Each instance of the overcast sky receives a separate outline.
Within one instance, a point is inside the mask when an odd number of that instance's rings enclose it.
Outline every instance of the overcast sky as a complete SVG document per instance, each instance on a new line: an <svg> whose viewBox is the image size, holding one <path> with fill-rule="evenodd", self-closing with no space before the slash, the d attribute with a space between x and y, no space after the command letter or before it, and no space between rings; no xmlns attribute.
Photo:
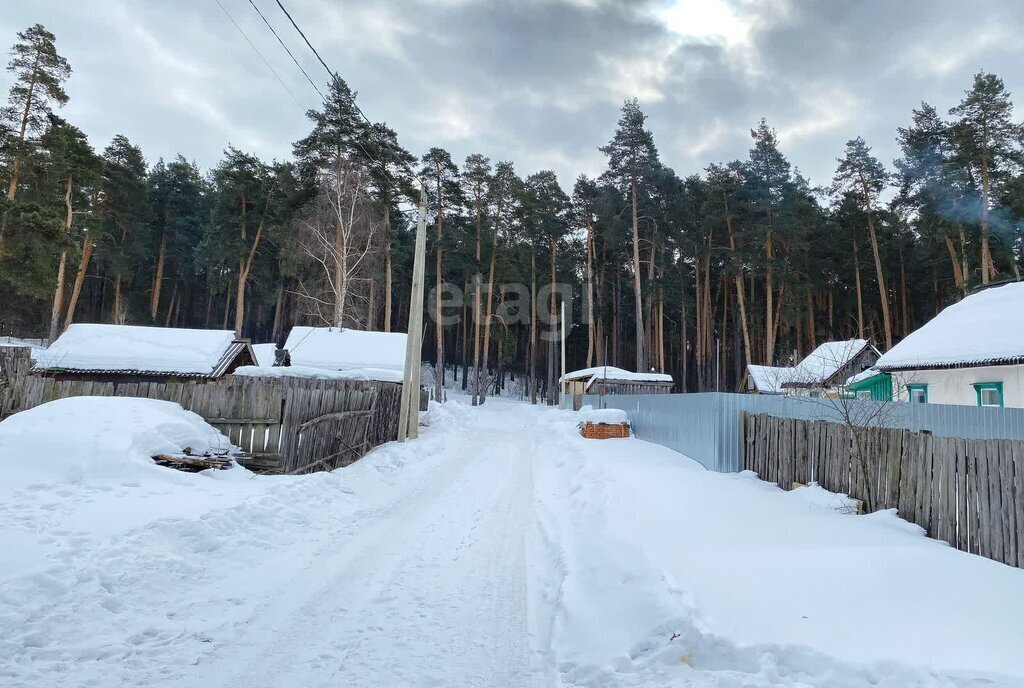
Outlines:
<svg viewBox="0 0 1024 688"><path fill-rule="evenodd" d="M618 0L282 0L325 60L351 84L366 115L395 127L404 146L417 155L435 145L447 148L459 162L471 152L514 161L521 175L549 167L569 186L578 173L599 174L605 161L597 149L611 137L623 99L639 97L664 162L683 175L701 171L708 163L747 156L750 130L763 115L778 130L784 152L815 184L829 181L845 140L861 134L887 165L896 156L895 129L908 123L911 109L926 99L944 112L958 101L978 69L999 73L1015 96L1024 91L1024 13L1021 0L687 0L650 2ZM37 0L7 4L0 16L0 43L11 45L17 31L39 21L56 34L59 50L71 62L70 103L60 114L83 129L98 149L120 132L142 147L148 161L181 153L208 169L228 143L268 158L288 158L292 142L309 131L304 111L319 98L247 0L219 0L288 86L282 86L214 0ZM327 76L273 0L254 0L321 89ZM11 80L1 75L4 92Z"/></svg>

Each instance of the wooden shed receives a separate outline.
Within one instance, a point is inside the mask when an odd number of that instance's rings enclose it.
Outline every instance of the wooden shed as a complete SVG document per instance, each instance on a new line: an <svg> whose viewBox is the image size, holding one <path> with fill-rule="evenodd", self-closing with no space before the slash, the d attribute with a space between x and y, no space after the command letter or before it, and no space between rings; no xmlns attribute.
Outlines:
<svg viewBox="0 0 1024 688"><path fill-rule="evenodd" d="M674 386L674 379L669 375L655 372L637 373L612 366L598 366L567 373L562 379L566 395L574 398L574 406L578 408L583 396L587 394L599 395L622 394L661 394L670 393Z"/></svg>
<svg viewBox="0 0 1024 688"><path fill-rule="evenodd" d="M124 382L159 382L181 379L218 379L242 366L252 365L257 361L248 341L236 339L232 331L100 324L73 324L45 350L38 352L32 372L61 380Z"/></svg>

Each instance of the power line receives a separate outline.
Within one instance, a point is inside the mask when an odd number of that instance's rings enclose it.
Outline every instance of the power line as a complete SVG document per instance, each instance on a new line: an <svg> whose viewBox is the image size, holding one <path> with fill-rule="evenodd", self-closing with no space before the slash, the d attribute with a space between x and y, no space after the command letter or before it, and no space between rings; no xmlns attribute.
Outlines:
<svg viewBox="0 0 1024 688"><path fill-rule="evenodd" d="M280 1L281 0L276 0L276 3L283 12L311 50L328 73L329 76L333 78L335 74L328 66L310 42L304 33L299 27L290 14Z"/></svg>
<svg viewBox="0 0 1024 688"><path fill-rule="evenodd" d="M309 83L317 92L323 100L327 100L320 90L277 33L276 31L263 14L253 0L249 0L249 3L267 26L295 64L306 78Z"/></svg>
<svg viewBox="0 0 1024 688"><path fill-rule="evenodd" d="M338 74L329 67L280 0L274 0L281 10L323 67L333 81ZM369 127L370 137L377 138L373 123L366 115L355 101L354 98L350 98L350 104ZM383 172L395 182L398 183L386 165L369 154L360 142L356 141L357 145L370 160L380 165ZM417 176L406 161L402 161L403 168L413 176ZM385 141L382 147L385 151L389 151L389 147Z"/></svg>
<svg viewBox="0 0 1024 688"><path fill-rule="evenodd" d="M224 13L239 32L260 58L268 69L301 109L306 109L306 107L295 95L276 71L266 59L261 52L249 38L232 16L220 1L221 0L215 0Z"/></svg>

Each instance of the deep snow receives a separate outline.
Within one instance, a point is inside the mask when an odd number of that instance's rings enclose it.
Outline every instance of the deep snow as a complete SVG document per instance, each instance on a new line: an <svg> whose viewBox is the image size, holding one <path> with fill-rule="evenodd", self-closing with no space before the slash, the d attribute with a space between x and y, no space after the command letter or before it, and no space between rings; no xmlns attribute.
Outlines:
<svg viewBox="0 0 1024 688"><path fill-rule="evenodd" d="M345 470L297 477L256 477L242 469L192 475L159 468L138 458L152 447L148 430L125 444L125 427L99 423L94 439L114 435L126 458L123 474L105 459L93 466L83 443L78 471L67 472L58 454L74 444L67 438L43 445L41 429L61 437L69 426L58 408L44 422L0 422L0 463L17 466L22 478L0 489L0 684L4 686L700 686L1016 686L1024 684L1024 572L955 551L888 513L849 516L846 499L812 486L786 493L747 474L717 475L667 449L634 439L587 441L577 435L578 414L491 399L479 410L457 402L431 406L419 441L386 445ZM174 444L207 435L202 422L189 430L164 418L160 435ZM140 429L153 421L139 416L130 423ZM34 432L40 448L23 449Z"/></svg>

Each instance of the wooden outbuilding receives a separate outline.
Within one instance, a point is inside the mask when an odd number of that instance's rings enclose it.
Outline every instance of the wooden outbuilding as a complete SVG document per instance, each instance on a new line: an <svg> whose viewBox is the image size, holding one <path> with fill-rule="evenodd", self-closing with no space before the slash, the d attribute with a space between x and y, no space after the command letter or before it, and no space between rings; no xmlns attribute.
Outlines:
<svg viewBox="0 0 1024 688"><path fill-rule="evenodd" d="M255 355L248 341L237 339L230 330L207 330L104 324L73 324L48 347L37 353L32 373L62 380L113 382L160 382L188 379L213 380L233 372L237 367L255 365Z"/></svg>

